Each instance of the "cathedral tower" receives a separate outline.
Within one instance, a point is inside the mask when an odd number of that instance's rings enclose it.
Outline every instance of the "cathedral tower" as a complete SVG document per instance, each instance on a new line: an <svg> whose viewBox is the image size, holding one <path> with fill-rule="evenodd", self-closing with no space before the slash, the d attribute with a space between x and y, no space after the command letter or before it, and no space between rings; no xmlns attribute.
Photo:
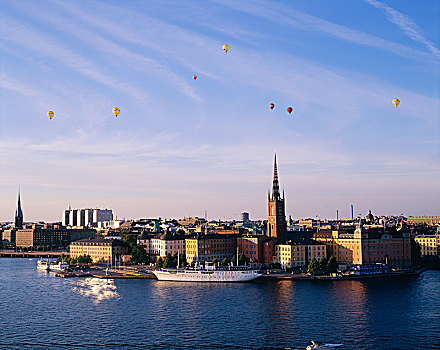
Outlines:
<svg viewBox="0 0 440 350"><path fill-rule="evenodd" d="M279 186L276 155L275 153L274 164L274 169L273 182L272 193L268 192L268 211L269 209L267 228L268 236L275 238L279 242L283 242L287 240L287 227L285 215L285 205L284 190L283 192L283 196L281 197Z"/></svg>

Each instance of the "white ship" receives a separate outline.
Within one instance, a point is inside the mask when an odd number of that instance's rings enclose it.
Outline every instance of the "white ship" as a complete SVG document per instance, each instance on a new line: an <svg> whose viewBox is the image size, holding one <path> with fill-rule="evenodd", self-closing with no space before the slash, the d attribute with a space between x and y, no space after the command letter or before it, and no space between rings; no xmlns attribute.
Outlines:
<svg viewBox="0 0 440 350"><path fill-rule="evenodd" d="M50 267L50 261L48 260L44 260L42 259L37 261L37 269L42 270L44 270L49 271Z"/></svg>
<svg viewBox="0 0 440 350"><path fill-rule="evenodd" d="M194 282L245 282L254 280L263 275L258 270L254 270L245 266L225 267L208 266L204 267L172 269L169 268L151 271L156 276L158 280L167 281Z"/></svg>
<svg viewBox="0 0 440 350"><path fill-rule="evenodd" d="M49 269L51 271L58 272L62 272L67 270L69 266L68 264L64 262L61 262L57 264L54 263L50 264Z"/></svg>

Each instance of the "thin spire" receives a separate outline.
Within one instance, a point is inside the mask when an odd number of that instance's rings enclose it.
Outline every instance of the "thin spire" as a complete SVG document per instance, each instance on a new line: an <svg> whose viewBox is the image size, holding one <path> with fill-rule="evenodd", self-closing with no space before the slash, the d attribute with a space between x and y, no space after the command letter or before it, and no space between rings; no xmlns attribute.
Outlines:
<svg viewBox="0 0 440 350"><path fill-rule="evenodd" d="M23 215L21 207L20 188L19 190L18 199L16 214L16 217L23 218Z"/></svg>
<svg viewBox="0 0 440 350"><path fill-rule="evenodd" d="M279 199L280 197L279 185L278 176L277 165L276 154L275 152L274 161L274 169L273 182L272 195L272 199L276 199L275 198Z"/></svg>

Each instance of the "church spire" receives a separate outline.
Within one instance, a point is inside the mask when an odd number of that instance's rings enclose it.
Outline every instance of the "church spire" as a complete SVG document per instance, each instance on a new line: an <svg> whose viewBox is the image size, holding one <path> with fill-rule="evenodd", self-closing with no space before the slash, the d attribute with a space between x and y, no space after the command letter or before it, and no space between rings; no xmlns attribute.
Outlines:
<svg viewBox="0 0 440 350"><path fill-rule="evenodd" d="M276 154L275 152L274 163L274 169L273 182L272 195L272 199L276 199L280 198L280 194L278 177L277 165Z"/></svg>
<svg viewBox="0 0 440 350"><path fill-rule="evenodd" d="M15 227L18 228L22 228L23 224L23 214L21 206L20 191L21 190L19 190L17 207L15 215Z"/></svg>

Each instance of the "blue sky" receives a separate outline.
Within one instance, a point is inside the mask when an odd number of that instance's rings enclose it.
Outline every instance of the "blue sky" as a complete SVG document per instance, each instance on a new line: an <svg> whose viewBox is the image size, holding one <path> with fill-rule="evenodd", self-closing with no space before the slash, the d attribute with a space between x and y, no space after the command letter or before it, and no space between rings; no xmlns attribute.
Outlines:
<svg viewBox="0 0 440 350"><path fill-rule="evenodd" d="M203 216L206 209L209 219L235 219L243 211L250 212L251 220L267 216L267 190L271 187L274 149L277 153L281 187L286 191L286 213L294 218L308 217L335 218L337 208L341 217L348 217L350 204L355 205L355 213L365 215L370 208L374 214L440 215L439 30L440 4L436 1L308 1L2 1L0 28L1 71L0 90L0 159L2 166L0 181L0 220L13 220L18 188L20 184L25 220L59 220L65 207L110 207L119 218ZM397 97L402 101L397 110L390 101ZM117 119L111 113L113 106L122 111ZM45 116L49 109L56 113L52 121ZM220 48L225 42L231 46L227 54ZM291 116L285 111L289 105L295 109ZM276 105L273 111L267 107L272 101Z"/></svg>

